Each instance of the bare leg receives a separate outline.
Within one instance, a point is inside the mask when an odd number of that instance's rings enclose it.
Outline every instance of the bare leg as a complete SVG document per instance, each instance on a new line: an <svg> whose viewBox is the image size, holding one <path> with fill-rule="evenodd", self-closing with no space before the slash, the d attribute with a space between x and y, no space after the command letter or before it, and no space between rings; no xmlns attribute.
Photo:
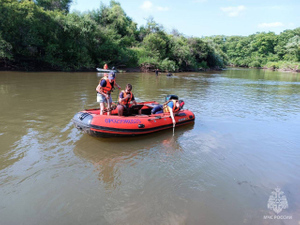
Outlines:
<svg viewBox="0 0 300 225"><path fill-rule="evenodd" d="M100 115L103 115L104 107L105 109L105 105L102 101L100 104Z"/></svg>
<svg viewBox="0 0 300 225"><path fill-rule="evenodd" d="M118 105L117 107L118 111L118 116L123 116L124 107L122 105Z"/></svg>
<svg viewBox="0 0 300 225"><path fill-rule="evenodd" d="M107 115L110 115L111 105L109 98L107 101Z"/></svg>

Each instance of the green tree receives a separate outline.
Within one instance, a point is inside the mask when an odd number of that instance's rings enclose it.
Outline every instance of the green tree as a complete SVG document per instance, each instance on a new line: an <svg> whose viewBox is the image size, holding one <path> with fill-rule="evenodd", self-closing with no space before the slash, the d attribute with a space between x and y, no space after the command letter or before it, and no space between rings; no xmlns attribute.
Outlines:
<svg viewBox="0 0 300 225"><path fill-rule="evenodd" d="M255 36L253 41L251 44L255 50L257 50L259 54L266 56L270 53L275 53L274 48L276 46L277 42L277 37L274 32L265 33L263 32L264 33L259 33L256 35Z"/></svg>
<svg viewBox="0 0 300 225"><path fill-rule="evenodd" d="M177 64L181 69L187 69L194 65L195 63L195 61L192 55L192 53L188 44L188 39L182 36L179 36L175 35L177 36L172 36L172 40L171 38L172 44L172 48L171 50L172 54L172 58Z"/></svg>
<svg viewBox="0 0 300 225"><path fill-rule="evenodd" d="M110 29L115 33L111 33L112 37L120 41L120 45L125 46L132 47L135 43L137 35L137 24L133 22L131 18L127 16L121 6L118 2L111 0L109 6L102 4L100 9L92 11L89 15L104 29Z"/></svg>
<svg viewBox="0 0 300 225"><path fill-rule="evenodd" d="M11 44L5 41L2 37L1 32L0 35L0 60L1 58L5 60L6 59L12 59L12 54L11 52L12 48Z"/></svg>
<svg viewBox="0 0 300 225"><path fill-rule="evenodd" d="M167 35L164 33L151 33L145 37L142 43L142 44L149 53L150 53L150 51L152 56L156 56L161 59L163 59L167 57L168 42L169 42Z"/></svg>
<svg viewBox="0 0 300 225"><path fill-rule="evenodd" d="M143 41L144 38L148 35L152 33L164 33L164 29L163 26L157 23L152 16L151 16L146 19L146 25L144 26L142 25L139 30L138 39L139 41Z"/></svg>
<svg viewBox="0 0 300 225"><path fill-rule="evenodd" d="M285 59L288 60L296 61L300 61L300 36L296 35L288 40L288 42L285 47L286 47L287 53L285 56Z"/></svg>
<svg viewBox="0 0 300 225"><path fill-rule="evenodd" d="M72 4L72 0L34 0L34 1L38 6L42 7L46 10L58 10L66 12L69 12L70 5Z"/></svg>

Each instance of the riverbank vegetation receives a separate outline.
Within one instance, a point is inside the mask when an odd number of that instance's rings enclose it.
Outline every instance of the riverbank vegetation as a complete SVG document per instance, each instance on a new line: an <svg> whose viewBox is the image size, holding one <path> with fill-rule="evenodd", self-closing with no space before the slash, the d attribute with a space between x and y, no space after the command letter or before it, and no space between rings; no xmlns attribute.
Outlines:
<svg viewBox="0 0 300 225"><path fill-rule="evenodd" d="M121 69L137 67L144 71L150 71L157 68L163 71L193 71L201 69L213 69L222 68L228 65L248 67L266 67L274 69L280 69L299 70L300 54L300 28L285 31L277 35L271 32L254 34L246 37L239 36L188 37L175 30L168 32L152 18L148 18L145 24L140 27L127 15L118 2L112 0L109 5L100 4L99 9L83 13L77 12L70 13L69 10L72 0L0 0L0 68L6 70L60 70L69 71L92 70L107 63Z"/></svg>
<svg viewBox="0 0 300 225"><path fill-rule="evenodd" d="M300 27L293 30L286 30L277 35L273 32L263 33L257 33L246 37L240 36L229 36L231 37L222 36L206 37L205 40L210 40L218 45L227 56L229 64L233 66L277 69L293 71L300 70Z"/></svg>

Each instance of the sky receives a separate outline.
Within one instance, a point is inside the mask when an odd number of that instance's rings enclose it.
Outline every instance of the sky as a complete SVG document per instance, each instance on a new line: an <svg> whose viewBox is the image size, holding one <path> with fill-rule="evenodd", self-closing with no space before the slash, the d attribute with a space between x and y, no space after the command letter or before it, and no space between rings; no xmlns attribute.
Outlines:
<svg viewBox="0 0 300 225"><path fill-rule="evenodd" d="M246 36L260 32L274 32L277 34L285 30L300 27L300 0L117 0L127 15L140 26L145 25L148 18L153 17L154 21L164 27L167 32L171 32L174 28L182 34L191 37L199 37L217 35L224 35L228 36L237 35ZM109 5L110 0L73 0L70 11L78 11L83 12L100 8L101 3L105 5Z"/></svg>

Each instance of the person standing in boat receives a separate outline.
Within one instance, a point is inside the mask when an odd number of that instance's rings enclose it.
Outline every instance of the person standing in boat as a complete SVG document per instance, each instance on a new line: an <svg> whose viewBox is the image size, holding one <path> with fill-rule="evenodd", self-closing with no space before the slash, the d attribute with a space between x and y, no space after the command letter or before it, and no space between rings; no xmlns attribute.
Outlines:
<svg viewBox="0 0 300 225"><path fill-rule="evenodd" d="M117 107L118 111L118 116L123 116L124 112L124 110L126 110L128 114L129 108L129 106L131 102L135 105L137 104L134 97L133 93L131 92L132 90L132 86L131 84L127 84L126 87L126 89L121 92L119 96L119 100L118 103L119 103Z"/></svg>
<svg viewBox="0 0 300 225"><path fill-rule="evenodd" d="M104 76L99 82L98 86L96 87L97 95L97 102L101 103L100 104L100 115L103 115L105 107L105 103L107 103L107 115L110 115L111 106L112 102L111 93L113 90L115 85L116 86L120 89L122 88L115 82L115 74L116 73L112 72L107 75L109 76Z"/></svg>

